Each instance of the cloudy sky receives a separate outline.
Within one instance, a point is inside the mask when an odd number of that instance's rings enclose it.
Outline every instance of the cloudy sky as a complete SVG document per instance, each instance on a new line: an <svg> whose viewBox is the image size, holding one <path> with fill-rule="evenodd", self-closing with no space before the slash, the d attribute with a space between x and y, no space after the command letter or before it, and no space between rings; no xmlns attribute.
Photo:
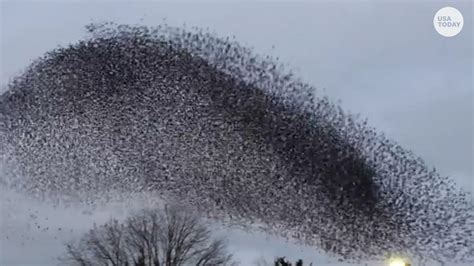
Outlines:
<svg viewBox="0 0 474 266"><path fill-rule="evenodd" d="M1 62L0 81L3 87L33 60L52 48L69 44L86 36L84 25L91 22L113 21L119 23L155 25L165 22L171 25L207 28L221 36L233 36L243 44L254 48L257 53L277 56L302 78L335 100L340 100L344 108L368 118L370 124L424 158L428 164L437 168L441 174L453 177L466 191L474 192L473 180L473 14L471 1L355 1L280 3L261 2L189 3L184 2L174 3L143 2L130 4L123 1L91 2L24 2L1 1ZM31 201L6 190L2 195L0 246L0 265L47 265L60 250L62 242L86 229L94 222L103 221L123 208L109 207L91 212L83 211L80 206L54 208L49 204ZM346 265L321 254L315 254L313 249L300 247L258 234L247 234L233 230L230 234L231 247L242 260L244 265L261 256L269 258L281 254L286 254L326 265ZM437 34L433 26L433 18L438 9L450 5L460 10L464 18L464 27L460 34L450 39ZM36 229L39 223L41 228L66 224L74 233L65 233L65 229L54 234Z"/></svg>

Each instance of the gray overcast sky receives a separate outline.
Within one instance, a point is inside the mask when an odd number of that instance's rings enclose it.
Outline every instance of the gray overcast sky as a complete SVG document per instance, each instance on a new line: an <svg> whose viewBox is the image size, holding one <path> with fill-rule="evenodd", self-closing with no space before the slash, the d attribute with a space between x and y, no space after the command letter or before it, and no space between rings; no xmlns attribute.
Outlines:
<svg viewBox="0 0 474 266"><path fill-rule="evenodd" d="M221 36L235 36L242 44L254 47L257 53L277 56L307 82L322 90L334 100L340 99L344 108L368 118L369 123L424 158L429 165L434 166L443 174L451 176L468 191L474 191L473 182L473 10L472 1L354 1L283 3L257 3L243 2L221 3L158 3L144 2L133 4L122 2L20 2L2 1L1 20L1 64L0 81L3 86L34 59L50 49L76 41L85 36L84 25L90 22L112 21L122 23L157 25L165 19L168 24L175 26L185 25L207 28ZM302 256L316 260L307 249L285 244L278 244L263 237L252 236L234 232L231 241L241 254L274 256L288 250L292 256ZM452 38L441 37L433 28L433 17L437 10L446 6L452 6L460 10L464 17L464 27L460 34ZM2 207L2 226L9 226L4 218L8 212ZM2 250L13 250L16 246L5 247L6 243L2 243ZM22 256L13 257L21 261ZM2 260L7 252L2 252Z"/></svg>

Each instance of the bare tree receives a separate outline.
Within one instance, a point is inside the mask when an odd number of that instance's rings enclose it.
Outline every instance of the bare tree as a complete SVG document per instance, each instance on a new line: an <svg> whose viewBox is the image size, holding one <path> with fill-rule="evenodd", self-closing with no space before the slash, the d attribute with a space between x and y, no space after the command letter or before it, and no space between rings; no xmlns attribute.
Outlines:
<svg viewBox="0 0 474 266"><path fill-rule="evenodd" d="M144 210L122 222L114 219L103 225L94 227L77 242L66 245L66 255L62 260L72 265L91 266L99 265L126 266L132 265L141 266L167 266L196 265L200 266L209 265L236 265L231 256L226 250L226 242L222 239L212 239L210 231L200 219L191 212L181 210L176 207L168 207L163 210Z"/></svg>
<svg viewBox="0 0 474 266"><path fill-rule="evenodd" d="M293 266L293 264L284 257L276 257L273 262L273 263L268 262L265 258L261 257L260 258L254 261L253 265L256 266ZM294 266L303 266L303 261L304 260L300 259L295 262ZM310 263L309 266L311 266L314 264Z"/></svg>

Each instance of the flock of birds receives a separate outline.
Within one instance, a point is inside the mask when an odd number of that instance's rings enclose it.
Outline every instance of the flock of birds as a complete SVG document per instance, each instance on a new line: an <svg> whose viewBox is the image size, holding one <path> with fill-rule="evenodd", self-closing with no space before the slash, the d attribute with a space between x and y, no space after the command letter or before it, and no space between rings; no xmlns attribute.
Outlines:
<svg viewBox="0 0 474 266"><path fill-rule="evenodd" d="M6 186L38 196L64 195L86 201L93 201L109 193L151 192L164 199L185 202L210 218L230 221L241 225L260 224L266 230L319 248L347 260L375 259L392 252L444 261L471 261L474 256L474 211L469 196L457 188L452 180L429 168L421 159L327 99L317 94L317 90L297 78L273 58L257 56L251 49L241 46L233 39L223 39L198 29L188 30L163 25L153 28L105 23L88 25L89 37L75 44L53 50L37 60L8 85L8 89L0 98L0 160L5 169L0 182Z"/></svg>

